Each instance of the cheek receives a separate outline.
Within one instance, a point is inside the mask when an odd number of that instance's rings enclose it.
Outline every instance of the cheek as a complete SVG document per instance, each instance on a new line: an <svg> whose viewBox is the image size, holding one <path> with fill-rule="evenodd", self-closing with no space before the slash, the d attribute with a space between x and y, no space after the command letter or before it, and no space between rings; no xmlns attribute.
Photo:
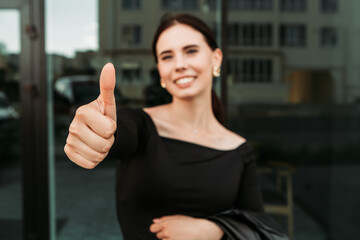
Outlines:
<svg viewBox="0 0 360 240"><path fill-rule="evenodd" d="M194 60L193 64L192 64L195 69L203 74L207 74L212 72L211 67L213 65L211 60L209 56L205 55L207 56L200 56Z"/></svg>
<svg viewBox="0 0 360 240"><path fill-rule="evenodd" d="M159 63L158 68L158 70L161 78L163 79L168 78L169 74L169 70L167 69L170 69L162 64L160 65Z"/></svg>
<svg viewBox="0 0 360 240"><path fill-rule="evenodd" d="M212 75L211 65L210 63L202 62L201 64L197 64L194 68L198 74L203 76L204 77L208 77Z"/></svg>

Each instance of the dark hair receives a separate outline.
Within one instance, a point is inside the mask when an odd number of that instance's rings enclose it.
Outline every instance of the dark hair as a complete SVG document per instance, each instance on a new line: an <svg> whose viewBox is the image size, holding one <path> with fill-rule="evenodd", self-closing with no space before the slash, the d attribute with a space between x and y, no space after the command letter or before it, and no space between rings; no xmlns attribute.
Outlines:
<svg viewBox="0 0 360 240"><path fill-rule="evenodd" d="M212 32L206 23L205 23L200 19L192 15L183 13L173 14L169 13L164 15L161 19L160 23L154 35L152 45L152 49L155 60L157 63L156 44L157 42L159 37L163 31L172 26L180 23L183 24L187 25L202 33L205 38L206 41L211 49L214 50L219 47L218 46L214 36Z"/></svg>
<svg viewBox="0 0 360 240"><path fill-rule="evenodd" d="M213 33L210 29L206 23L197 17L189 14L183 13L178 13L174 14L172 13L168 13L161 18L160 23L154 35L152 45L152 52L156 62L158 62L156 51L156 45L160 35L164 31L170 27L177 24L184 24L189 26L200 32L204 37L209 47L213 50L217 49L218 47L215 37ZM212 90L212 97L211 95L212 103L212 108L215 116L220 123L224 123L224 109L221 102L217 96L214 90Z"/></svg>

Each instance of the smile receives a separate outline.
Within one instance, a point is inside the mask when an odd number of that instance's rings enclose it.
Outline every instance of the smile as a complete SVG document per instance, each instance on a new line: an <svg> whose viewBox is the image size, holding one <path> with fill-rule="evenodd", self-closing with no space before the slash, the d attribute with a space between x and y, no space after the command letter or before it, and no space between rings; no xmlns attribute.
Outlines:
<svg viewBox="0 0 360 240"><path fill-rule="evenodd" d="M195 77L183 77L185 78L181 78L174 81L175 84L183 85L186 84L193 82L195 79Z"/></svg>

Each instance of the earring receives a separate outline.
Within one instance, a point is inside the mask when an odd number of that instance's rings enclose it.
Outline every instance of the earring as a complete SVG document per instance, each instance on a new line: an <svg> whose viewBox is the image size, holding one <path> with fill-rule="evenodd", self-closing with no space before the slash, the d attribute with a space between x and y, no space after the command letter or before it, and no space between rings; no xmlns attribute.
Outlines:
<svg viewBox="0 0 360 240"><path fill-rule="evenodd" d="M220 67L214 67L213 70L213 76L215 77L219 77L221 73L221 71Z"/></svg>
<svg viewBox="0 0 360 240"><path fill-rule="evenodd" d="M166 87L166 86L165 82L161 79L160 78L160 83L161 87L165 89Z"/></svg>

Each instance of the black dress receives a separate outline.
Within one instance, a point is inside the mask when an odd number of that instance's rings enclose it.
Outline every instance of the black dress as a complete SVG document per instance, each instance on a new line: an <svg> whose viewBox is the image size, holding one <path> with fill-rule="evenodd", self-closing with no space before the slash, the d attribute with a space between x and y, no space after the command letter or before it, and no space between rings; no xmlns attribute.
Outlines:
<svg viewBox="0 0 360 240"><path fill-rule="evenodd" d="M125 240L152 239L158 239L149 229L153 219L168 215L179 214L202 218L208 217L227 210L235 208L259 212L263 212L263 207L258 180L256 173L256 166L254 156L250 147L246 142L231 150L218 150L193 143L159 136L151 117L141 109L135 109L123 108L117 112L117 131L115 135L115 142L110 154L119 159L116 172L116 192L117 216Z"/></svg>

